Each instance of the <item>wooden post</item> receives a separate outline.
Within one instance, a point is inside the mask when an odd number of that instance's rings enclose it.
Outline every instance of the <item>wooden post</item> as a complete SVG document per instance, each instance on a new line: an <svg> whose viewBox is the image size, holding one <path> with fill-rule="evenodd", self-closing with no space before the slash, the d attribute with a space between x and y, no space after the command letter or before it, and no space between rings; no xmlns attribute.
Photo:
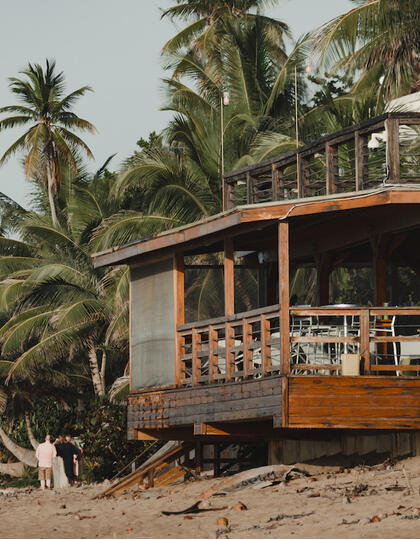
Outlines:
<svg viewBox="0 0 420 540"><path fill-rule="evenodd" d="M224 211L227 210L231 209L234 205L233 204L233 187L232 183L226 181L226 179L223 179L223 196L222 207Z"/></svg>
<svg viewBox="0 0 420 540"><path fill-rule="evenodd" d="M328 141L325 145L326 174L326 195L332 194L336 192L336 175L337 153L337 147L329 145Z"/></svg>
<svg viewBox="0 0 420 540"><path fill-rule="evenodd" d="M179 387L181 378L181 363L182 351L184 340L177 332L177 326L185 322L185 308L184 285L184 253L174 253L174 295L175 317L175 384Z"/></svg>
<svg viewBox="0 0 420 540"><path fill-rule="evenodd" d="M225 316L229 316L234 314L234 260L233 239L230 237L226 237L224 243L224 281L225 303Z"/></svg>
<svg viewBox="0 0 420 540"><path fill-rule="evenodd" d="M272 201L276 201L280 199L280 195L279 191L280 187L279 183L280 177L279 171L275 164L273 162L272 167Z"/></svg>
<svg viewBox="0 0 420 540"><path fill-rule="evenodd" d="M331 263L332 257L331 253L324 253L316 256L317 276L317 297L318 305L320 306L329 304L329 281L331 269Z"/></svg>
<svg viewBox="0 0 420 540"><path fill-rule="evenodd" d="M279 279L279 299L280 313L281 365L281 372L285 375L290 372L290 343L289 300L289 223L286 221L280 221L278 225L278 245Z"/></svg>
<svg viewBox="0 0 420 540"><path fill-rule="evenodd" d="M374 287L374 306L382 306L387 301L386 280L386 267L385 242L385 238L381 234L372 239L371 243L372 247L373 261Z"/></svg>
<svg viewBox="0 0 420 540"><path fill-rule="evenodd" d="M370 374L370 359L369 336L369 309L365 309L360 311L360 352L363 365L363 373L366 375Z"/></svg>
<svg viewBox="0 0 420 540"><path fill-rule="evenodd" d="M361 135L357 130L355 133L355 187L356 191L363 190L365 183L368 179L367 174L368 171L367 166L368 165L366 148L367 142L367 135Z"/></svg>
<svg viewBox="0 0 420 540"><path fill-rule="evenodd" d="M305 195L305 173L304 166L305 162L302 156L298 153L297 154L296 160L297 172L297 184L298 198L303 198Z"/></svg>
<svg viewBox="0 0 420 540"><path fill-rule="evenodd" d="M234 314L234 260L233 239L230 237L226 237L224 241L224 280L225 302L225 316L229 316ZM225 348L226 370L226 381L230 381L232 378L232 366L234 355L231 350L234 346L234 331L231 325L226 321L225 328Z"/></svg>
<svg viewBox="0 0 420 540"><path fill-rule="evenodd" d="M385 121L386 135L387 133L386 150L387 174L387 180L394 182L400 182L400 162L399 139L399 122L398 118L389 118Z"/></svg>
<svg viewBox="0 0 420 540"><path fill-rule="evenodd" d="M251 204L254 202L253 197L253 179L248 171L246 174L246 178L247 198L247 204Z"/></svg>

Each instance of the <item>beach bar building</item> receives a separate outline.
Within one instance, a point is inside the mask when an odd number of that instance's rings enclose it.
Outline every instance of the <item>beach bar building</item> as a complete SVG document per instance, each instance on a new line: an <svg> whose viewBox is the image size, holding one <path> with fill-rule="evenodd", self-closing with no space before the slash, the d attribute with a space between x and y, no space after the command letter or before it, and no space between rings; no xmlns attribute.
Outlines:
<svg viewBox="0 0 420 540"><path fill-rule="evenodd" d="M356 126L350 127L280 156L224 175L222 214L94 255L95 267L128 264L131 272L130 371L130 392L128 400L128 438L132 440L162 439L188 441L273 441L270 460L282 460L279 441L336 440L344 434L377 441L389 435L415 452L416 433L420 428L420 113L387 113Z"/></svg>

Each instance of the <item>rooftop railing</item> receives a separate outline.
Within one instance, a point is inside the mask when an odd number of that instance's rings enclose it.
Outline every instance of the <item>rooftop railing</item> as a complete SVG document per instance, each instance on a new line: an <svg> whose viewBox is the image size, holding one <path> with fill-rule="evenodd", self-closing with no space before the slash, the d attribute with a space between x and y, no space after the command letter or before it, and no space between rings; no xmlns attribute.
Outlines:
<svg viewBox="0 0 420 540"><path fill-rule="evenodd" d="M305 145L274 158L228 173L224 175L224 211L240 205L263 203L371 189L387 183L420 183L420 113L387 113L358 125L350 127L326 136L313 143Z"/></svg>

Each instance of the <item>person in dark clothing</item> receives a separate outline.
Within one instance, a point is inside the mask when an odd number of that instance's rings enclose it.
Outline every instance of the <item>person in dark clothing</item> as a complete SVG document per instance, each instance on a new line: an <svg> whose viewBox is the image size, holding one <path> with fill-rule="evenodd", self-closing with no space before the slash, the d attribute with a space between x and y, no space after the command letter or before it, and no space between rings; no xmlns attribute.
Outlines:
<svg viewBox="0 0 420 540"><path fill-rule="evenodd" d="M72 442L71 435L66 435L64 442L56 444L57 455L63 458L65 472L70 484L73 484L75 478L74 473L74 465L75 461L79 458L80 454L79 450Z"/></svg>

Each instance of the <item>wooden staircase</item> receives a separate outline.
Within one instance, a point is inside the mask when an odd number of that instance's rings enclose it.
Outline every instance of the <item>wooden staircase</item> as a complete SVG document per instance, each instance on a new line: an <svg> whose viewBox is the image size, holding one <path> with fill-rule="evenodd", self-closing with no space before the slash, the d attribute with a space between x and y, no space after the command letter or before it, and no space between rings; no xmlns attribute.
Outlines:
<svg viewBox="0 0 420 540"><path fill-rule="evenodd" d="M141 484L147 479L146 488L158 486L166 485L184 476L192 464L189 455L191 450L195 448L195 443L182 442L173 444L169 443L148 460L136 470L123 478L104 492L102 496L118 495L127 489L137 484ZM174 467L170 467L175 461L179 461Z"/></svg>

